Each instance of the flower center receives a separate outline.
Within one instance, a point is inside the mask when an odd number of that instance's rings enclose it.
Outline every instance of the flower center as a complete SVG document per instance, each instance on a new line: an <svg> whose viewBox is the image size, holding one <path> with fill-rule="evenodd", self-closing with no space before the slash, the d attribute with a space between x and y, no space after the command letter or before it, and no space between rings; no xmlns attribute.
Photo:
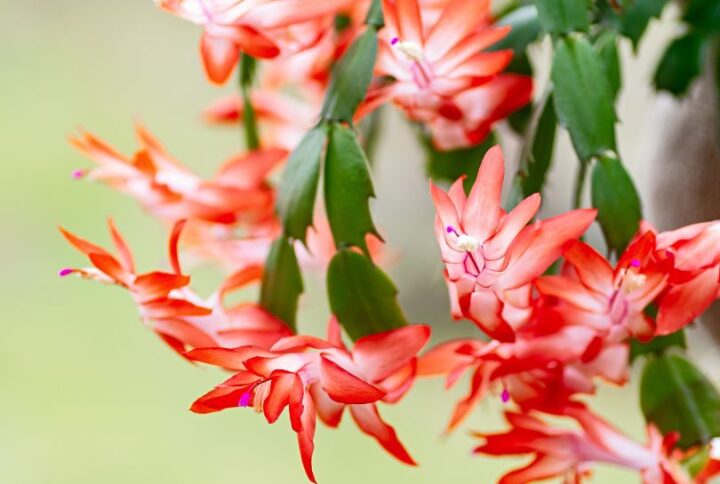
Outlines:
<svg viewBox="0 0 720 484"><path fill-rule="evenodd" d="M398 38L394 38L391 42L395 49L403 55L408 61L413 62L421 62L424 58L422 49L420 45L414 42L410 41L400 41Z"/></svg>
<svg viewBox="0 0 720 484"><path fill-rule="evenodd" d="M637 259L633 259L630 264L630 267L621 271L619 281L619 287L622 292L627 295L641 288L645 285L647 279L646 275L640 273L641 262Z"/></svg>
<svg viewBox="0 0 720 484"><path fill-rule="evenodd" d="M415 42L411 41L401 41L399 38L395 37L391 40L391 44L402 57L411 64L410 69L414 82L420 89L424 89L430 86L432 77L430 67L425 59L422 46Z"/></svg>
<svg viewBox="0 0 720 484"><path fill-rule="evenodd" d="M474 237L464 234L463 234L458 237L458 239L456 243L458 247L462 250L467 252L471 252L477 250L480 245L480 243L478 239Z"/></svg>

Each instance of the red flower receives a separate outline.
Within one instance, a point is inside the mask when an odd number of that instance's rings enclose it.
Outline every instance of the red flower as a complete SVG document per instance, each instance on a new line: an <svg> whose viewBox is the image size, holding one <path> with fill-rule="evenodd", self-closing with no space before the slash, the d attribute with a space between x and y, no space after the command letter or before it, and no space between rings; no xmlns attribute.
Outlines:
<svg viewBox="0 0 720 484"><path fill-rule="evenodd" d="M671 435L664 439L654 427L648 427L649 442L647 447L638 444L583 407L575 406L566 408L564 414L573 418L580 425L580 430L569 430L551 427L541 420L530 415L506 412L505 416L511 428L508 432L499 434L475 434L486 442L475 449L476 453L502 456L532 454L535 458L527 466L507 473L500 479L499 484L523 484L558 477L564 478L566 482L579 483L589 472L591 463L608 463L636 470L641 473L645 484L689 484L693 481L682 468L676 455L670 452L678 436Z"/></svg>
<svg viewBox="0 0 720 484"><path fill-rule="evenodd" d="M504 161L499 147L494 147L485 155L469 197L465 196L462 178L455 182L447 193L431 184L431 192L436 208L436 235L446 269L445 275L449 288L453 318L469 318L492 337L502 341L513 341L516 329L526 321L531 311L530 282L542 274L562 253L563 247L583 234L595 218L596 211L591 209L577 210L527 226L538 210L541 200L539 193L528 197L508 214L501 207L501 195L504 172Z"/></svg>
<svg viewBox="0 0 720 484"><path fill-rule="evenodd" d="M269 423L274 423L287 406L289 410L291 426L297 435L302 461L308 478L315 483L312 466L313 442L316 414L329 426L337 427L346 406L362 431L373 437L391 454L401 461L411 465L416 464L398 440L394 430L381 419L376 406L377 401L395 402L405 394L412 384L415 375L416 355L429 339L430 329L426 326L414 325L358 339L351 351L346 348L340 338L340 330L335 320L331 318L328 340L305 336L293 336L278 340L269 351L250 346L235 349L207 348L193 350L187 355L190 359L222 367L236 372L233 376L197 400L192 407L193 412L208 413L230 408L251 406L263 414Z"/></svg>
<svg viewBox="0 0 720 484"><path fill-rule="evenodd" d="M206 302L189 289L190 277L182 274L178 257L177 245L184 222L179 222L173 229L169 243L171 272L156 271L142 274L136 274L130 249L110 221L110 229L119 257L115 256L102 248L61 229L62 233L73 246L88 257L94 267L85 269L64 269L59 275L66 276L73 273L102 282L116 284L128 290L133 297L143 321L173 349L182 355L190 348L213 346L225 346L232 347L250 344L267 348L281 338L292 334L287 326L255 304L242 303L227 308L222 299L229 293L253 282L258 282L262 276L262 269L257 266L248 266L239 270L226 279L219 290Z"/></svg>
<svg viewBox="0 0 720 484"><path fill-rule="evenodd" d="M227 80L237 65L240 53L245 52L253 57L272 58L301 51L315 44L324 33L332 29L335 14L350 7L352 0L260 0L251 2L240 0L155 0L159 7L204 27L200 48L207 75L212 82L222 84Z"/></svg>
<svg viewBox="0 0 720 484"><path fill-rule="evenodd" d="M593 393L595 389L594 378L599 377L617 384L623 384L627 381L629 348L626 344L609 343L599 338L593 329L581 326L565 326L553 331L526 331L519 333L516 341L512 343L491 342L469 339L451 341L438 345L421 357L417 374L425 376L446 375L446 387L452 387L466 371L472 373L470 388L468 395L458 402L448 425L448 431L455 429L469 414L487 393L493 391L500 393L504 402L512 400L526 411L537 409L555 411L568 405L573 396L582 393Z"/></svg>
<svg viewBox="0 0 720 484"><path fill-rule="evenodd" d="M137 133L142 148L131 158L126 158L89 133L71 140L74 146L99 165L86 174L89 179L100 181L135 198L147 210L159 218L170 223L183 219L199 219L215 223L230 224L240 221L256 223L273 216L274 191L266 182L269 172L286 158L287 152L279 149L255 151L234 158L225 163L211 180L204 180L178 164L144 128L138 126Z"/></svg>
<svg viewBox="0 0 720 484"><path fill-rule="evenodd" d="M526 76L500 75L512 60L512 51L508 50L487 53L486 49L505 37L510 29L505 27L496 28L491 25L489 1L452 0L431 8L423 8L418 0L384 0L386 27L381 33L382 37L375 74L381 79L369 92L367 100L358 113L358 117L390 100L402 108L411 119L428 124L436 144L441 150L478 143L486 136L494 122L501 119L530 101L532 92L532 79Z"/></svg>
<svg viewBox="0 0 720 484"><path fill-rule="evenodd" d="M534 284L543 295L556 297L567 303L562 310L566 318L593 328L600 333L616 341L622 341L631 335L646 341L654 336L655 328L653 320L644 313L645 308L666 288L670 267L657 259L655 252L655 236L649 231L627 249L614 269L595 249L581 242L577 242L563 254L571 269L564 275L540 277Z"/></svg>
<svg viewBox="0 0 720 484"><path fill-rule="evenodd" d="M311 99L304 101L272 89L254 89L251 94L251 102L261 129L263 146L279 147L289 152L295 149L307 131L313 127L316 122L317 113L320 103L320 97L314 93L310 94ZM232 95L220 99L207 108L204 115L207 121L217 124L230 124L235 125L243 120L244 106L241 96L237 95Z"/></svg>
<svg viewBox="0 0 720 484"><path fill-rule="evenodd" d="M720 220L687 226L673 231L657 234L657 250L674 263L674 269L669 281L669 288L659 301L657 320L657 335L671 334L685 327L704 312L720 295ZM648 230L654 230L646 224Z"/></svg>

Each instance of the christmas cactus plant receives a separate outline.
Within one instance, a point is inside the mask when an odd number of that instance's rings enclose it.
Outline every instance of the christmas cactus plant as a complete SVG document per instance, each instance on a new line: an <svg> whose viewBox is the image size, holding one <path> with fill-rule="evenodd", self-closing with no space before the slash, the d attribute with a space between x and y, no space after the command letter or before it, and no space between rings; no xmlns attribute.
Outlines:
<svg viewBox="0 0 720 484"><path fill-rule="evenodd" d="M381 407L398 404L419 378L444 377L448 385L470 385L448 420L447 431L457 429L484 398L500 398L506 405L506 431L477 434L475 453L497 456L531 456L531 462L502 476L502 484L525 483L557 477L576 483L588 478L593 463L609 463L635 470L646 484L707 482L720 468L720 393L692 361L683 332L720 297L720 221L705 221L662 233L643 217L643 206L617 142L615 102L622 87L619 42L639 43L649 23L667 8L679 9L684 32L669 45L656 70L655 87L681 97L705 69L719 71L720 3L709 0L547 0L496 2L475 0L155 0L158 7L201 27L200 57L210 83L223 84L236 77L238 94L214 102L204 114L211 124L239 125L245 147L206 179L183 167L142 125L137 127L139 150L127 157L89 133L79 133L71 143L96 165L74 174L130 195L166 227L169 239L167 267L146 272L136 269L131 249L110 221L111 251L63 230L66 240L89 260L89 267L62 269L60 276L73 274L125 288L137 306L143 323L183 359L224 368L231 375L192 403L192 412L205 413L252 407L272 424L287 410L307 479L316 482L312 462L316 421L335 428L346 410L361 430L402 463L416 465L409 448L380 414ZM411 324L398 301L398 289L383 268L388 253L369 206L374 194L371 161L385 105L394 105L413 126L426 155L429 192L418 194L434 202L437 262L444 270L452 318L472 326L475 337L429 343L432 325ZM592 411L592 395L600 381L626 385L633 365L640 368L640 405L647 422L647 442L636 442ZM537 218L560 129L568 131L577 157L577 179L572 210L552 218ZM325 337L306 335L296 321L306 273L324 275L331 314ZM208 297L194 291L182 257L213 261L226 272L223 283ZM528 48L541 41L552 47L550 82L540 92ZM523 139L518 159L506 165L498 123L504 136ZM583 236L595 222L600 226L606 244L593 248ZM230 294L255 284L260 298L230 302ZM582 207L586 184L592 206Z"/></svg>

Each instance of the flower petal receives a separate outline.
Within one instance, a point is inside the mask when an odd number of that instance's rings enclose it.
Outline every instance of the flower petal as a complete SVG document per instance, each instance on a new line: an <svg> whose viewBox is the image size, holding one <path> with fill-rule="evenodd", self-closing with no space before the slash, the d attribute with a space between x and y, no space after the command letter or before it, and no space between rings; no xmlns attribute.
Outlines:
<svg viewBox="0 0 720 484"><path fill-rule="evenodd" d="M399 440L394 429L382 420L375 404L369 404L365 405L351 405L350 409L352 417L363 432L375 438L385 450L402 462L413 466L417 465Z"/></svg>
<svg viewBox="0 0 720 484"><path fill-rule="evenodd" d="M495 146L488 151L481 164L475 181L462 213L462 229L468 234L479 239L480 243L485 241L496 231L502 210L501 205L501 198L504 174L504 161L502 152L499 146ZM470 3L481 3L479 2L466 2Z"/></svg>
<svg viewBox="0 0 720 484"><path fill-rule="evenodd" d="M713 268L705 271L687 283L672 288L661 298L657 318L657 335L667 335L680 330L705 311L717 297L720 289L719 274L720 268Z"/></svg>
<svg viewBox="0 0 720 484"><path fill-rule="evenodd" d="M363 337L357 340L352 351L352 358L370 381L377 382L384 379L412 360L427 342L430 336L430 327L425 325L411 325L405 327Z"/></svg>
<svg viewBox="0 0 720 484"><path fill-rule="evenodd" d="M323 388L333 400L341 403L354 404L361 404L374 402L381 399L386 393L382 390L352 374L325 356L321 356L320 373L320 381Z"/></svg>

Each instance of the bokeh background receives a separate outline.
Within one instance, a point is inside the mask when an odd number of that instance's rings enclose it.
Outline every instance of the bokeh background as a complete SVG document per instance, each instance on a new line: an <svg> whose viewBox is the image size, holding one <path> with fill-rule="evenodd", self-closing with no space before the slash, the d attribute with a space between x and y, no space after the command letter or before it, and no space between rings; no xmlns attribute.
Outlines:
<svg viewBox="0 0 720 484"><path fill-rule="evenodd" d="M201 108L226 90L207 85L197 56L198 29L157 10L150 0L99 1L77 0L0 0L0 153L3 168L0 180L2 334L0 338L0 483L8 484L171 483L175 484L253 482L266 484L306 482L300 465L295 440L284 419L272 427L250 411L229 411L207 417L190 414L188 404L222 378L218 372L185 364L142 327L132 304L123 291L57 276L58 269L85 261L63 242L55 227L60 224L94 241L107 243L105 217L113 216L135 250L140 268L154 268L165 259L165 232L133 202L102 187L71 179L72 170L90 165L65 142L78 127L90 129L128 154L134 147L132 124L142 120L181 161L206 175L241 147L238 131L205 127L200 118ZM514 461L470 456L473 439L465 429L446 439L440 436L453 402L465 389L444 393L441 381L421 381L402 404L382 410L421 465L419 470L397 464L347 419L337 432L320 426L316 438L315 471L321 483L491 483ZM400 288L402 301L413 321L433 323L438 338L473 332L469 326L451 325L432 230L432 210L422 169L422 155L410 131L396 114L390 112L375 171L378 198L373 207L385 235L399 258L390 269ZM624 45L626 87L619 103L621 149L642 191L647 193L649 150L657 125L658 104L672 102L654 97L647 85L662 46L673 30L672 11L667 19L654 23L637 60ZM621 389L602 387L596 401L598 411L639 439L644 435L635 386ZM545 212L555 213L568 208L574 158L563 134ZM310 280L300 322L308 332L321 333L327 318L322 281ZM501 426L499 399L490 398L477 409L466 429L493 429ZM636 475L600 467L596 482L635 483ZM540 48L534 53L541 66L548 53ZM510 160L517 151L506 141ZM214 276L202 272L200 284Z"/></svg>

